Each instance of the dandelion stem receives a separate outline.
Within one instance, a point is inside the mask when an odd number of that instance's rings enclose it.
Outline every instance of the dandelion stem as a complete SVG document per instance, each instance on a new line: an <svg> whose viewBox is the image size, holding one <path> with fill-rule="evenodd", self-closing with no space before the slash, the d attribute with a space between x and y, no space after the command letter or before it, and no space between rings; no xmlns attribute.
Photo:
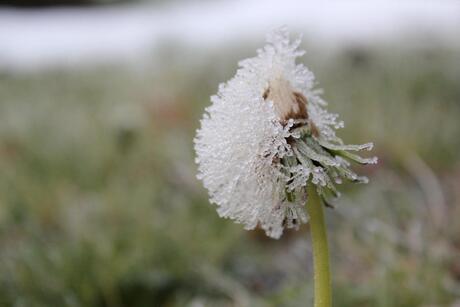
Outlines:
<svg viewBox="0 0 460 307"><path fill-rule="evenodd" d="M310 186L308 191L309 199L307 206L307 210L310 217L309 224L310 222L310 228L312 239L314 270L314 307L331 307L331 287L329 261L329 253L326 229L323 211L323 205L314 188L315 187Z"/></svg>

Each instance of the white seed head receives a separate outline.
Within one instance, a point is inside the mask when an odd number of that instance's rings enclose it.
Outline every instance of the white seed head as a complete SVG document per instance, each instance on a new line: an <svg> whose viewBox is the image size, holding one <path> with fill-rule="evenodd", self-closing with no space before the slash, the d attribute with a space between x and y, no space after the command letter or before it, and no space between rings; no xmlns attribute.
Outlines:
<svg viewBox="0 0 460 307"><path fill-rule="evenodd" d="M327 104L319 97L320 91L313 89L314 76L304 65L295 63L296 58L305 53L297 49L300 43L300 39L290 42L287 31L283 28L268 35L266 46L258 51L258 56L240 62L236 75L226 83L220 85L217 95L211 97L212 105L207 108L194 141L200 178L209 192L211 202L216 204L219 215L245 225L245 229L253 229L258 226L265 230L267 235L274 238L280 238L284 228L298 228L300 224L308 222L305 209L307 183L315 185L319 194L325 200L338 193L334 187L344 178L363 183L367 178L357 176L349 167L348 158L363 164L377 162L373 159L365 159L350 153L350 150L367 150L372 145L345 145L335 134L335 129L344 125L335 114L328 113L323 107Z"/></svg>

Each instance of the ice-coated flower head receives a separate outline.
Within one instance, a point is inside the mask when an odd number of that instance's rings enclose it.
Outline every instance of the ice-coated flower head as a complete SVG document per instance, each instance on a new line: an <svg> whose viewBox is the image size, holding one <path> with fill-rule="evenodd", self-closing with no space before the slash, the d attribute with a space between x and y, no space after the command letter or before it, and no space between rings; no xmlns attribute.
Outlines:
<svg viewBox="0 0 460 307"><path fill-rule="evenodd" d="M200 178L209 192L211 202L216 204L218 213L221 217L230 218L250 229L260 226L269 237L280 238L284 228L298 228L300 224L308 222L304 206L307 199L307 184L313 184L323 200L339 196L335 186L341 183L343 178L356 182L367 182L367 178L359 176L351 170L349 160L364 164L377 163L377 158L364 159L349 151L372 150L372 144L354 145L344 145L341 139L336 136L335 130L344 126L337 115L329 113L324 109L326 103L320 96L320 91L314 89L314 75L303 64L296 64L296 59L305 53L298 49L300 39L290 42L287 31L283 28L268 35L266 47L258 50L256 57L241 61L235 76L226 83L220 85L217 95L211 97L212 105L206 108L194 141Z"/></svg>

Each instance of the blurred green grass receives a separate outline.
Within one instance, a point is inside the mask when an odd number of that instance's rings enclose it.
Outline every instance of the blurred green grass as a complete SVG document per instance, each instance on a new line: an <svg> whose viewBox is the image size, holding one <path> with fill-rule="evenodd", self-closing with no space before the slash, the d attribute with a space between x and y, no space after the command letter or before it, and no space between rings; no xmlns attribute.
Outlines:
<svg viewBox="0 0 460 307"><path fill-rule="evenodd" d="M311 253L307 226L298 232L287 232L281 241L268 240L259 231L245 232L240 225L219 218L200 183L196 180L192 139L202 113L218 84L234 75L237 60L254 54L249 47L209 53L192 62L183 57L186 51L160 53L164 58L135 68L118 65L49 70L31 73L0 72L0 306L306 306L312 297ZM337 306L454 306L460 303L460 224L460 158L460 57L457 50L441 49L408 50L383 47L373 49L355 47L336 53L326 53L313 49L305 58L305 64L314 71L332 110L340 113L347 126L339 135L351 143L374 141L381 161L375 168L362 169L372 180L367 186L344 185L345 192L336 209L328 212L335 288L334 297Z"/></svg>

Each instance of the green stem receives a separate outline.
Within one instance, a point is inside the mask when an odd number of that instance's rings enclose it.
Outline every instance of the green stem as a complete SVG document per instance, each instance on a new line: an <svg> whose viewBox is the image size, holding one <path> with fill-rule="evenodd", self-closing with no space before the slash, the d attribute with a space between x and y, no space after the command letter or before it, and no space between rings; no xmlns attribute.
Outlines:
<svg viewBox="0 0 460 307"><path fill-rule="evenodd" d="M308 191L309 201L308 199L307 210L310 217L309 223L312 238L314 271L314 307L331 307L331 287L329 263L329 253L326 229L323 211L323 205L316 192L312 186Z"/></svg>

